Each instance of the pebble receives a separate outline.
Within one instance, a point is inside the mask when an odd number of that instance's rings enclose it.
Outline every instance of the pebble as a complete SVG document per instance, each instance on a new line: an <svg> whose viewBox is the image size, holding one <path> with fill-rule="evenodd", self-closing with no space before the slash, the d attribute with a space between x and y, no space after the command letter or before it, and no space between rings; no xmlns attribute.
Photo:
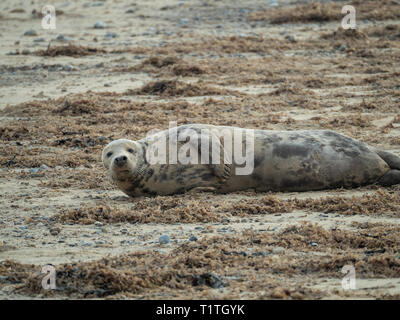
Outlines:
<svg viewBox="0 0 400 320"><path fill-rule="evenodd" d="M342 44L343 45L339 45L341 46L337 49L340 51L342 51L346 50L347 47L346 46Z"/></svg>
<svg viewBox="0 0 400 320"><path fill-rule="evenodd" d="M82 240L81 242L80 240L80 245L83 246L92 246L92 243Z"/></svg>
<svg viewBox="0 0 400 320"><path fill-rule="evenodd" d="M44 164L42 164L39 168L40 170L44 170L48 169L48 166Z"/></svg>
<svg viewBox="0 0 400 320"><path fill-rule="evenodd" d="M32 29L28 30L24 33L24 36L36 36L38 35L36 30Z"/></svg>
<svg viewBox="0 0 400 320"><path fill-rule="evenodd" d="M292 43L296 43L297 41L293 35L289 35L284 38L286 39L290 42Z"/></svg>
<svg viewBox="0 0 400 320"><path fill-rule="evenodd" d="M197 241L198 240L196 236L191 236L189 239L189 241Z"/></svg>
<svg viewBox="0 0 400 320"><path fill-rule="evenodd" d="M193 285L206 285L212 288L216 289L224 287L228 285L224 279L220 276L215 274L209 273L205 273L203 274L198 276L194 276L195 284Z"/></svg>
<svg viewBox="0 0 400 320"><path fill-rule="evenodd" d="M45 40L45 38L41 38L43 37L35 39L32 41L36 43L40 42L44 42Z"/></svg>
<svg viewBox="0 0 400 320"><path fill-rule="evenodd" d="M270 0L270 6L274 7L278 6L278 4L276 0Z"/></svg>
<svg viewBox="0 0 400 320"><path fill-rule="evenodd" d="M74 65L69 64L68 64L64 66L63 70L66 71L72 71L77 69L73 66Z"/></svg>
<svg viewBox="0 0 400 320"><path fill-rule="evenodd" d="M56 38L57 41L73 41L74 39L70 37L66 36L62 35L64 34L59 34Z"/></svg>
<svg viewBox="0 0 400 320"><path fill-rule="evenodd" d="M162 244L166 244L170 243L170 237L166 235L163 235L159 237L159 243Z"/></svg>
<svg viewBox="0 0 400 320"><path fill-rule="evenodd" d="M105 38L114 38L118 37L117 33L107 32L105 36Z"/></svg>
<svg viewBox="0 0 400 320"><path fill-rule="evenodd" d="M120 243L122 244L126 244L130 245L135 244L135 241L133 240L121 240Z"/></svg>
<svg viewBox="0 0 400 320"><path fill-rule="evenodd" d="M267 257L269 254L265 252L261 251L262 252L256 252L252 253L252 256L262 256Z"/></svg>
<svg viewBox="0 0 400 320"><path fill-rule="evenodd" d="M312 242L311 245L315 247L318 246L318 243L314 242Z"/></svg>
<svg viewBox="0 0 400 320"><path fill-rule="evenodd" d="M103 223L99 221L97 221L93 224L96 226L103 226Z"/></svg>
<svg viewBox="0 0 400 320"><path fill-rule="evenodd" d="M122 229L119 231L123 234L125 234L129 231L125 228L123 229Z"/></svg>
<svg viewBox="0 0 400 320"><path fill-rule="evenodd" d="M285 249L282 247L276 247L278 248L274 248L273 251L274 254L281 254L285 252Z"/></svg>
<svg viewBox="0 0 400 320"><path fill-rule="evenodd" d="M50 230L50 234L54 236L58 235L61 231L61 229L56 227L51 229Z"/></svg>
<svg viewBox="0 0 400 320"><path fill-rule="evenodd" d="M105 22L101 21L98 22L97 21L94 25L94 28L97 29L103 29L107 27L107 24Z"/></svg>

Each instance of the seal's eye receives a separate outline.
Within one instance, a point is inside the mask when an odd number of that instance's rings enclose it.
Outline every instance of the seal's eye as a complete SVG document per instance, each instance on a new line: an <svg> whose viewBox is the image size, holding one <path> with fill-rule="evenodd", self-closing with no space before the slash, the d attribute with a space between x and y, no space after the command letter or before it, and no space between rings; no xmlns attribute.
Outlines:
<svg viewBox="0 0 400 320"><path fill-rule="evenodd" d="M130 148L127 150L129 153L134 153L134 150Z"/></svg>
<svg viewBox="0 0 400 320"><path fill-rule="evenodd" d="M111 156L113 153L114 152L109 152L105 155L108 157L112 157Z"/></svg>

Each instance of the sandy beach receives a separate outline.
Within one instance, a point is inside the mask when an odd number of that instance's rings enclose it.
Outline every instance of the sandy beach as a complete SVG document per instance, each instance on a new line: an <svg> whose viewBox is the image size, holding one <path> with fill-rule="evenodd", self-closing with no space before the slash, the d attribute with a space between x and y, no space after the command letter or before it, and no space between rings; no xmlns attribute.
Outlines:
<svg viewBox="0 0 400 320"><path fill-rule="evenodd" d="M249 191L226 194L193 191L182 195L128 198L111 183L101 162L101 150L110 142L118 138L141 139L152 129L167 129L171 120L183 124L202 123L274 130L331 129L400 156L400 2L391 0L369 1L278 1L277 7L265 0L93 1L20 1L3 0L0 7L0 299L400 299L400 185L385 188L373 185L352 189L339 189L310 192L265 193ZM350 3L357 9L357 29L343 30L341 7ZM42 29L41 9L45 3L56 8L56 29ZM57 288L49 291L42 288L42 267L49 264L55 267ZM342 268L347 265L355 267L356 289L342 288ZM160 236L167 236L167 243L160 243Z"/></svg>

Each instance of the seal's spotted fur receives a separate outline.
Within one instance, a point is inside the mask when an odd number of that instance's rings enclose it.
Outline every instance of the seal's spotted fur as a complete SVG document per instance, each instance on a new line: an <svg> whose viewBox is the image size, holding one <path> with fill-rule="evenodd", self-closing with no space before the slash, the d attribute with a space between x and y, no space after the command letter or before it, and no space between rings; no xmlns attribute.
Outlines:
<svg viewBox="0 0 400 320"><path fill-rule="evenodd" d="M124 139L113 141L103 149L103 164L109 171L111 178L122 191L131 196L148 195L161 195L182 193L191 189L201 187L212 187L218 192L229 192L253 188L260 191L305 191L344 187L355 187L375 183L387 186L400 183L400 158L388 152L374 149L359 141L332 131L280 131L254 130L254 169L250 175L237 175L235 169L242 167L236 163L226 163L226 148L224 139L219 139L211 147L220 149L220 164L149 164L145 156L146 151L154 140L152 136L136 141ZM234 127L194 124L172 128L157 134L166 137L167 143L172 135L190 129L202 134L200 129L231 130L248 130ZM126 163L121 167L114 165L117 157L126 157ZM242 148L246 147L243 134ZM199 154L201 149L199 143Z"/></svg>

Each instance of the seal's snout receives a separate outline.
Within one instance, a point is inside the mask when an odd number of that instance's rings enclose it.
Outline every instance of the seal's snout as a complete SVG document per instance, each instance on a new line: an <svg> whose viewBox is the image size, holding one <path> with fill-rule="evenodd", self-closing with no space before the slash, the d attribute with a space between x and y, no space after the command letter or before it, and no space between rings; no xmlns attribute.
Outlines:
<svg viewBox="0 0 400 320"><path fill-rule="evenodd" d="M120 157L116 157L114 161L116 166L121 167L125 165L127 161L127 157L125 156L118 156Z"/></svg>

